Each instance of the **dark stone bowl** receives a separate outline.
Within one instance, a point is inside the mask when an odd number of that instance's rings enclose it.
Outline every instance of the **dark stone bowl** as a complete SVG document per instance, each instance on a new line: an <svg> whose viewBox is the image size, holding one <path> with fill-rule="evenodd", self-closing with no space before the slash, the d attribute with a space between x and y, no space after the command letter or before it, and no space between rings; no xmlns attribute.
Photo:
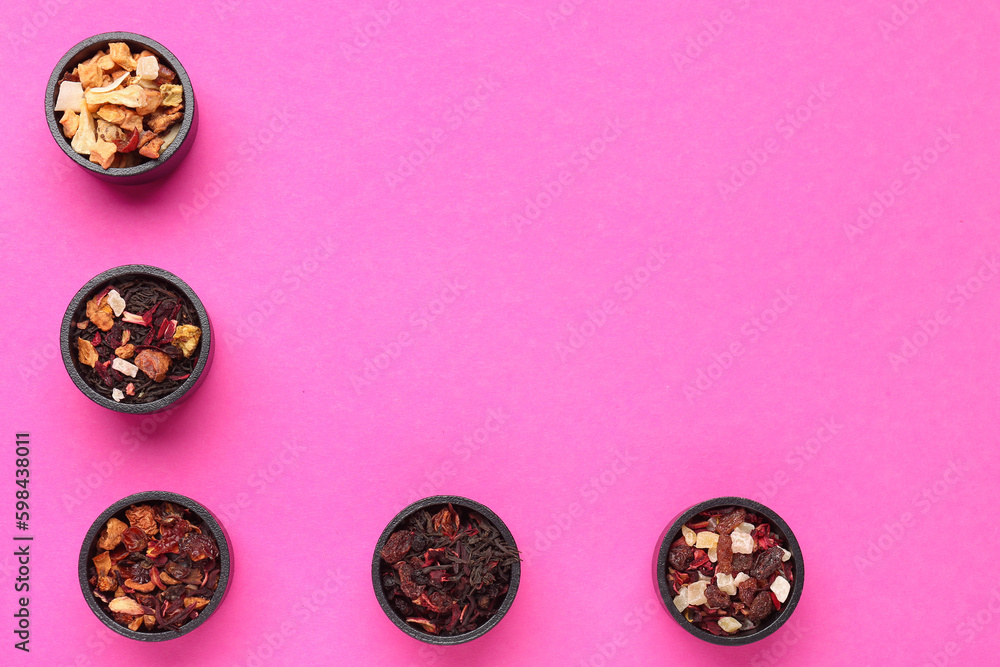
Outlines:
<svg viewBox="0 0 1000 667"><path fill-rule="evenodd" d="M83 394L102 407L126 414L151 414L173 407L193 394L200 385L210 366L213 352L213 339L210 319L204 305L192 289L182 280L170 272L148 265L124 265L104 272L93 278L76 293L64 314L60 334L60 343L62 359L70 377ZM97 393L83 377L77 367L77 362L70 346L71 329L76 316L85 312L86 302L102 287L111 281L133 275L140 275L158 279L168 283L179 294L189 300L198 318L202 332L198 361L189 378L173 392L150 403L134 404L120 403Z"/></svg>
<svg viewBox="0 0 1000 667"><path fill-rule="evenodd" d="M516 543L513 536L502 520L489 508L475 501L460 496L432 496L418 501L406 507L386 526L375 547L372 563L372 583L376 597L384 613L398 628L411 637L426 643L436 645L453 645L465 643L480 637L497 625L511 608L519 586L521 570L521 562L516 562L512 567L509 588L497 612L484 623L472 631L454 636L438 636L420 630L408 624L390 604L381 583L381 558L380 553L391 535L408 518L417 511L450 503L454 506L460 506L477 513L490 522L503 536L509 545L516 549Z"/></svg>
<svg viewBox="0 0 1000 667"><path fill-rule="evenodd" d="M118 501L105 510L93 523L82 543L78 565L79 580L84 597L95 616L110 629L121 635L138 641L151 642L166 641L189 633L202 625L218 609L227 594L233 571L231 543L225 529L212 513L199 503L182 495L161 491L150 491L131 495ZM166 501L191 510L215 538L219 551L220 576L217 588L209 604L200 612L198 617L186 623L177 631L147 632L134 631L114 621L102 607L90 588L87 571L89 563L96 553L96 540L111 517L121 514L120 519L125 520L123 512L133 504Z"/></svg>
<svg viewBox="0 0 1000 667"><path fill-rule="evenodd" d="M726 646L739 646L759 641L777 631L790 617L797 605L802 593L804 573L802 551L790 527L771 509L750 499L738 497L721 497L704 501L679 514L660 536L653 563L653 576L663 605L678 624L691 634L709 643ZM730 635L716 636L697 627L686 619L673 603L673 596L668 577L668 556L671 544L681 535L681 527L697 514L706 510L731 506L742 507L767 519L770 524L773 533L782 537L787 550L791 552L795 570L795 580L788 598L778 613L774 614L755 629Z"/></svg>
<svg viewBox="0 0 1000 667"><path fill-rule="evenodd" d="M162 45L147 37L132 32L107 32L90 37L71 48L55 66L48 82L45 95L45 113L51 134L64 153L78 165L104 181L126 185L137 185L161 178L172 172L182 161L189 151L196 137L198 110L193 87L186 71L176 57ZM70 140L66 139L58 122L61 112L54 111L59 79L81 62L87 60L110 42L126 42L133 51L147 49L154 54L160 62L174 71L183 90L184 115L181 121L181 128L176 138L160 157L132 167L104 169L89 160L89 156L79 154L70 146Z"/></svg>

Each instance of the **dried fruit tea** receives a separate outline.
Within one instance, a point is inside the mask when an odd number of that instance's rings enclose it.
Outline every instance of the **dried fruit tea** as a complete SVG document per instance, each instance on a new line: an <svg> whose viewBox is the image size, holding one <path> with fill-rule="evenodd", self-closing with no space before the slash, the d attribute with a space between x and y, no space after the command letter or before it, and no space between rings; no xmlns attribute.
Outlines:
<svg viewBox="0 0 1000 667"><path fill-rule="evenodd" d="M89 582L93 595L114 621L136 632L159 632L177 630L197 617L215 595L221 571L218 546L207 526L190 510L168 502L134 505L110 519L96 539L96 553L88 567Z"/></svg>
<svg viewBox="0 0 1000 667"><path fill-rule="evenodd" d="M77 313L70 330L70 345L76 356L76 368L89 386L101 395L119 402L135 404L147 403L167 396L186 381L198 363L201 331L196 313L190 301L168 284L157 279L144 277L131 277L107 285L96 292L86 304L85 313Z"/></svg>
<svg viewBox="0 0 1000 667"><path fill-rule="evenodd" d="M753 630L770 618L788 598L795 578L795 567L781 537L771 532L770 524L762 517L741 507L722 507L701 512L686 523L672 543L668 555L668 578L674 595L673 603L686 619L704 631L717 635L730 635Z"/></svg>
<svg viewBox="0 0 1000 667"><path fill-rule="evenodd" d="M106 170L111 167L131 167L156 158L175 140L180 130L184 111L183 87L176 82L177 74L159 62L156 56L147 50L132 53L125 42L114 42L63 75L59 83L54 111L62 113L59 123L72 148Z"/></svg>
<svg viewBox="0 0 1000 667"><path fill-rule="evenodd" d="M496 613L508 592L513 567L520 559L518 552L489 521L474 511L449 504L418 511L408 518L389 538L381 551L381 583L390 604L410 625L430 634L448 636L463 634L476 629Z"/></svg>

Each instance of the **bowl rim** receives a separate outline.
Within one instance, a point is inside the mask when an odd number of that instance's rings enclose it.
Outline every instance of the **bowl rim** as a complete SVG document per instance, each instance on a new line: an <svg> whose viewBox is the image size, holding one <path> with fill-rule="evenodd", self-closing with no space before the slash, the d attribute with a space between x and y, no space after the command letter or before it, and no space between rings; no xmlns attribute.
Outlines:
<svg viewBox="0 0 1000 667"><path fill-rule="evenodd" d="M759 641L771 635L786 623L797 606L802 593L804 577L804 563L799 543L790 527L774 510L752 499L735 496L724 496L706 500L692 506L675 517L661 535L654 558L654 577L661 602L674 620L689 633L709 643L727 646L741 646ZM795 578L790 595L778 613L765 626L746 634L716 636L697 627L686 619L675 607L667 575L668 558L670 546L680 533L681 527L697 514L706 510L724 507L741 507L766 517L773 530L781 534L785 541L785 548L791 552L795 563Z"/></svg>
<svg viewBox="0 0 1000 667"><path fill-rule="evenodd" d="M84 598L93 613L106 626L121 635L139 641L153 642L170 640L189 633L201 625L214 614L227 594L232 575L232 551L228 533L213 513L200 503L184 495L165 491L147 491L132 494L117 501L104 510L90 526L81 545L78 563L78 576ZM153 501L168 501L192 511L212 533L219 550L220 575L217 587L208 606L200 612L197 618L185 624L179 630L151 633L134 631L117 623L104 612L91 590L87 570L91 558L90 554L98 536L110 518L132 505Z"/></svg>
<svg viewBox="0 0 1000 667"><path fill-rule="evenodd" d="M210 319L203 303L194 291L187 283L171 272L150 265L138 264L127 264L106 270L91 279L78 290L68 305L63 317L60 332L60 345L62 360L73 382L81 392L98 405L125 414L151 414L168 408L193 392L206 372L212 351L212 335ZM90 294L105 283L129 275L143 275L162 280L170 284L189 300L201 324L201 350L198 361L189 378L171 393L148 403L119 403L100 394L91 387L76 368L70 347L70 335L74 316L82 307Z"/></svg>
<svg viewBox="0 0 1000 667"><path fill-rule="evenodd" d="M511 570L511 578L505 598L493 616L474 630L457 635L447 636L439 636L420 631L406 623L390 605L381 583L381 551L390 536L404 520L417 511L434 506L450 504L462 506L479 514L491 522L511 546L517 549L517 544L511 532L501 518L489 508L478 502L465 497L453 495L438 495L424 498L410 504L400 511L386 526L376 543L372 561L372 585L379 604L385 614L393 623L410 637L432 645L455 645L465 643L481 637L498 624L511 608L519 588L522 560L515 561Z"/></svg>
<svg viewBox="0 0 1000 667"><path fill-rule="evenodd" d="M126 31L112 31L98 34L83 40L76 44L58 61L49 78L45 94L45 108L47 123L51 134L64 153L80 166L100 176L110 179L135 179L165 165L177 156L174 162L184 158L180 148L191 134L196 114L196 103L194 90L186 70L174 54L157 41L140 34ZM56 117L58 112L54 110L57 86L64 73L84 59L81 54L100 45L116 41L132 42L152 51L174 71L183 87L184 101L184 116L181 121L181 128L176 138L157 160L151 160L129 167L113 167L105 169L90 161L88 156L77 153L63 134Z"/></svg>

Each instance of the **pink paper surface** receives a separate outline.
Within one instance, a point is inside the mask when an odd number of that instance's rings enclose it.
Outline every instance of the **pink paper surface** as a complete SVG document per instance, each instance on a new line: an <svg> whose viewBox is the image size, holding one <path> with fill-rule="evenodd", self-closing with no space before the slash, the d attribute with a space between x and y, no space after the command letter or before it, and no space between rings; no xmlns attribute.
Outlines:
<svg viewBox="0 0 1000 667"><path fill-rule="evenodd" d="M138 9L104 3L30 0L0 8L0 53L4 83L2 243L4 510L0 541L14 536L14 433L31 433L31 653L14 650L14 547L0 549L0 663L44 665L726 665L994 665L1000 645L1000 576L996 571L998 322L999 12L993 3L716 1L701 3L504 2L263 3L257 0L164 3ZM93 518L119 497L153 488L190 495L220 515L232 538L237 567L229 596L214 618L189 636L155 646L123 639L100 624L82 599L75 570L80 543ZM77 41L109 29L141 32L167 45L187 68L200 104L200 132L186 161L169 179L136 188L106 186L71 163L50 138L41 102L53 64ZM176 273L194 288L210 312L217 339L215 362L200 391L164 422L101 410L75 389L57 355L59 320L76 289L99 272L126 263L149 263ZM741 648L715 647L689 636L660 606L650 572L658 535L677 513L706 498L733 494L762 500L793 526L807 561L804 594L788 625L764 641ZM520 590L508 616L486 636L459 647L429 648L398 631L378 608L368 576L374 544L386 523L410 501L437 493L461 494L487 504L505 520L526 556Z"/></svg>

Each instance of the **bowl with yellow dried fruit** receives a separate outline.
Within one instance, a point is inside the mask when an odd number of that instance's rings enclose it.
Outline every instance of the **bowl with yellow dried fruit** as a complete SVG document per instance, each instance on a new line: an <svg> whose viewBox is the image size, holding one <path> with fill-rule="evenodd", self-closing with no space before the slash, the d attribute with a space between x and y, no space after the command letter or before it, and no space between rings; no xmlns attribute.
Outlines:
<svg viewBox="0 0 1000 667"><path fill-rule="evenodd" d="M115 411L130 414L147 414L163 411L192 395L207 373L212 355L212 330L207 311L198 296L185 282L170 272L149 265L125 265L103 272L86 283L75 295L64 314L60 339L62 357L70 377L83 394L99 405Z"/></svg>
<svg viewBox="0 0 1000 667"><path fill-rule="evenodd" d="M141 184L164 176L175 169L190 149L197 131L197 107L192 86L186 71L174 55L158 42L138 34L126 32L110 32L96 35L75 45L58 63L51 74L46 91L45 105L48 124L53 137L64 153L80 166L106 181L122 184Z"/></svg>
<svg viewBox="0 0 1000 667"><path fill-rule="evenodd" d="M770 508L747 498L728 496L704 501L682 512L661 534L654 557L653 571L655 583L665 608L683 629L704 641L718 645L737 646L759 641L775 632L790 618L802 594L804 566L801 548L789 525Z"/></svg>

